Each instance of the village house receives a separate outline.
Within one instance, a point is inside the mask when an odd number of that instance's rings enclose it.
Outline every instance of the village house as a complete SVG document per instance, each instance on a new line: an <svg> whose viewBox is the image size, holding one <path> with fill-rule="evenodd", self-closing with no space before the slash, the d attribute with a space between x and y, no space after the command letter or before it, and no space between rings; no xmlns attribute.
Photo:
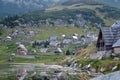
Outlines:
<svg viewBox="0 0 120 80"><path fill-rule="evenodd" d="M44 53L48 52L48 48L42 48L41 47L40 52Z"/></svg>
<svg viewBox="0 0 120 80"><path fill-rule="evenodd" d="M11 41L12 39L12 37L8 36L5 38L5 41Z"/></svg>
<svg viewBox="0 0 120 80"><path fill-rule="evenodd" d="M44 46L46 42L46 40L38 40L33 43L35 46Z"/></svg>
<svg viewBox="0 0 120 80"><path fill-rule="evenodd" d="M99 33L96 48L97 46L97 51L110 51L116 53L120 53L120 24L119 27L117 22L113 24L112 27L101 27Z"/></svg>
<svg viewBox="0 0 120 80"><path fill-rule="evenodd" d="M56 48L54 52L56 55L60 55L60 53L64 52L60 49L62 48Z"/></svg>
<svg viewBox="0 0 120 80"><path fill-rule="evenodd" d="M70 39L64 39L62 42L63 47L66 48L71 44L72 44L72 40Z"/></svg>
<svg viewBox="0 0 120 80"><path fill-rule="evenodd" d="M50 36L49 40L52 41L57 41L57 36Z"/></svg>
<svg viewBox="0 0 120 80"><path fill-rule="evenodd" d="M60 42L58 41L51 41L49 44L49 45L51 48L55 48L60 46Z"/></svg>

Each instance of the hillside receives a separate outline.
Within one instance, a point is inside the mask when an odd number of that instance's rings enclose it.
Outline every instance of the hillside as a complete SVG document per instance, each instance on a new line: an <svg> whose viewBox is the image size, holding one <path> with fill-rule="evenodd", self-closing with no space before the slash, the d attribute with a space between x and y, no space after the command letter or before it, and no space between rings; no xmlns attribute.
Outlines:
<svg viewBox="0 0 120 80"><path fill-rule="evenodd" d="M68 0L63 3L61 4L64 5L70 5L79 3L84 4L100 4L96 1L98 0Z"/></svg>
<svg viewBox="0 0 120 80"><path fill-rule="evenodd" d="M119 4L120 2L120 0L67 0L69 1L65 1L65 2L61 4L65 5L69 5L78 3L82 3L83 5L83 3L88 4L105 4L113 7L120 8Z"/></svg>
<svg viewBox="0 0 120 80"><path fill-rule="evenodd" d="M120 2L119 0L0 0L0 11L1 9L0 14L0 18L4 18L6 16L12 15L20 13L20 14L22 13L34 11L43 9L51 7L60 5L62 4L63 6L67 5L80 4L78 3L83 4L94 4L92 5L98 4L100 3L109 5L115 7L120 8L119 4Z"/></svg>
<svg viewBox="0 0 120 80"><path fill-rule="evenodd" d="M120 0L97 0L101 3L102 3L115 7L120 9Z"/></svg>
<svg viewBox="0 0 120 80"><path fill-rule="evenodd" d="M70 5L64 5L48 8L43 10L39 10L37 11L31 12L21 15L16 15L11 17L7 17L1 20L0 23L0 25L1 23L4 27L5 25L9 27L22 26L20 27L33 26L39 27L42 26L69 26L82 27L89 26L98 27L99 23L100 24L103 26L110 26L115 20L119 20L120 18L120 10L116 8L108 6L101 4L96 4L98 3L92 4L88 4L83 2L84 4L79 3ZM119 14L116 14L117 13Z"/></svg>
<svg viewBox="0 0 120 80"><path fill-rule="evenodd" d="M21 78L25 80L61 80L89 80L92 78L109 73L111 72L120 70L120 56L111 55L108 59L95 59L91 58L102 52L97 52L96 43L98 38L97 38L100 26L111 26L115 21L120 19L120 9L106 5L96 2L96 0L69 0L65 3L61 2L63 0L52 0L52 1L56 3L55 5L63 3L62 5L55 6L51 4L53 3L48 1L51 1L49 0L0 0L3 1L8 1L4 3L7 4L20 4L19 9L21 7L23 11L23 6L25 7L25 11L27 11L26 9L35 10L34 7L30 8L34 5L25 5L27 4L24 2L30 1L34 4L35 1L35 3L41 1L45 2L47 6L39 10L26 13L20 12L23 14L17 14L12 16L8 16L2 19L0 19L0 76L1 74L0 79L3 80L18 80L15 78ZM19 10L16 6L12 6L14 10L15 13L17 8ZM5 9L1 11L9 11L7 12L10 13L9 9L7 10L6 10ZM18 1L23 1L23 3L22 4ZM49 7L48 9L48 5L50 3ZM47 5L46 1L48 2L48 4ZM54 6L55 7L50 7L50 6ZM27 6L31 6L30 7L26 7ZM91 1L93 2L88 2Z"/></svg>
<svg viewBox="0 0 120 80"><path fill-rule="evenodd" d="M1 9L0 14L0 18L10 15L21 13L23 13L33 11L42 9L55 6L60 4L64 2L66 0L0 0L0 11Z"/></svg>

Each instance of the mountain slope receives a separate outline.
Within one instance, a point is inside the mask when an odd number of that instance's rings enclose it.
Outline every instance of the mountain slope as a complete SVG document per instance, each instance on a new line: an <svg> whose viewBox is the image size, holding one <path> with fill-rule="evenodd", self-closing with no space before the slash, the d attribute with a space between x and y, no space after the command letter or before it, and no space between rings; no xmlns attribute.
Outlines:
<svg viewBox="0 0 120 80"><path fill-rule="evenodd" d="M68 0L63 3L61 4L66 5L70 5L79 3L86 4L97 4L97 1L95 0Z"/></svg>
<svg viewBox="0 0 120 80"><path fill-rule="evenodd" d="M0 11L1 9L0 14L0 18L2 18L6 16L15 14L28 12L42 9L51 7L61 4L64 6L67 5L72 5L78 3L78 4L80 3L84 4L82 3L87 4L96 4L98 2L105 4L107 4L111 6L120 8L119 4L120 2L120 0L0 0Z"/></svg>
<svg viewBox="0 0 120 80"><path fill-rule="evenodd" d="M106 25L109 26L116 20L120 19L120 9L119 9L112 7L101 4L96 4L98 3L92 4L84 3L84 1L81 5L81 1L80 3L68 5L64 5L63 7L63 5L50 8L44 9L45 10L40 10L33 12L27 13L23 15L16 15L12 17L7 17L0 21L0 25L1 24L5 25L9 27L19 26L23 26L27 27L28 26L33 26L31 27L36 26L38 27L43 26L68 26L85 27L86 25L89 26L98 26L100 24L104 26Z"/></svg>
<svg viewBox="0 0 120 80"><path fill-rule="evenodd" d="M0 13L0 17L4 17L10 15L20 13L24 13L25 12L38 10L50 7L60 4L66 0L0 0L0 11L1 9Z"/></svg>
<svg viewBox="0 0 120 80"><path fill-rule="evenodd" d="M65 5L69 5L79 3L92 4L96 4L97 2L97 5L99 1L99 5L101 3L102 4L106 4L113 7L120 8L120 0L69 0L67 1L66 1L62 4Z"/></svg>
<svg viewBox="0 0 120 80"><path fill-rule="evenodd" d="M98 0L99 2L112 6L120 9L120 0Z"/></svg>

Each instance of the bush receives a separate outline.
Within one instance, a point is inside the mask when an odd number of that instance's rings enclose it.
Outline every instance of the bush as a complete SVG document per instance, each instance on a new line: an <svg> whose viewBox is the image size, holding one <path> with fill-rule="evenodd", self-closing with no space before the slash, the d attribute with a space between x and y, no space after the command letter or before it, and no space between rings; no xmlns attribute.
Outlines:
<svg viewBox="0 0 120 80"><path fill-rule="evenodd" d="M71 54L69 50L67 50L66 53L66 55L70 55Z"/></svg>

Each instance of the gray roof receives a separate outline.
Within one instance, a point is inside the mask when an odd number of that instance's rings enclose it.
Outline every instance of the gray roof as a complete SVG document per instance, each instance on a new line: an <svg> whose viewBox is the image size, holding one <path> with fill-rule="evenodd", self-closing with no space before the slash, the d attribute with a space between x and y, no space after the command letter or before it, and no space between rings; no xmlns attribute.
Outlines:
<svg viewBox="0 0 120 80"><path fill-rule="evenodd" d="M114 39L114 43L118 40L120 39L120 28L117 28L115 34L116 32Z"/></svg>
<svg viewBox="0 0 120 80"><path fill-rule="evenodd" d="M101 29L104 41L105 41L105 45L113 45L119 38L120 40L120 28L115 29L117 28L107 27L102 27Z"/></svg>
<svg viewBox="0 0 120 80"><path fill-rule="evenodd" d="M119 28L120 26L120 20L118 21L117 21L111 26L114 28Z"/></svg>
<svg viewBox="0 0 120 80"><path fill-rule="evenodd" d="M118 40L116 40L118 41L114 43L112 47L120 47L120 39Z"/></svg>

